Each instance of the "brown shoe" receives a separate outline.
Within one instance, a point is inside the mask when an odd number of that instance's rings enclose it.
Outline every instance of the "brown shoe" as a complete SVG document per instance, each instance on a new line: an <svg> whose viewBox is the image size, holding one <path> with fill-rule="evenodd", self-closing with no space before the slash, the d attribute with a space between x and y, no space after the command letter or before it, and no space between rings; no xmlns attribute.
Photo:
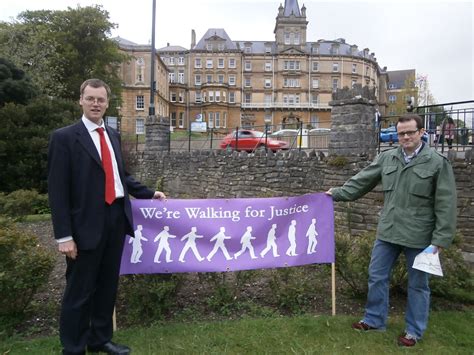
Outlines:
<svg viewBox="0 0 474 355"><path fill-rule="evenodd" d="M398 345L404 347L411 347L415 346L417 342L417 338L408 333L404 333L404 334L399 336L398 339Z"/></svg>
<svg viewBox="0 0 474 355"><path fill-rule="evenodd" d="M373 327L369 325L363 321L361 319L361 321L353 323L352 326L352 328L356 330L363 331L378 330L378 328Z"/></svg>

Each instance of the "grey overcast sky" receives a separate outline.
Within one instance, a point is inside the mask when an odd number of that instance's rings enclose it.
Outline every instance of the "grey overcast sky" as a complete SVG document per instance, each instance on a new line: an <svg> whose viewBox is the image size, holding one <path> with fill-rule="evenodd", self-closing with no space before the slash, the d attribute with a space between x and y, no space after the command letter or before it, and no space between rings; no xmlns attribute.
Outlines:
<svg viewBox="0 0 474 355"><path fill-rule="evenodd" d="M403 0L393 1L388 0L344 1L298 0L299 6L306 5L308 25L307 41L328 40L343 38L350 44L356 44L360 49L368 48L375 53L379 65L389 70L416 69L417 74L427 75L431 91L438 103L474 100L474 57L473 28L474 6L472 1ZM168 43L189 48L191 41L191 30L195 29L198 42L208 28L224 28L232 40L274 40L274 26L279 4L285 0L157 0L156 25L156 48L164 47ZM152 0L119 1L115 0L22 0L8 1L2 0L0 6L0 21L10 21L25 10L49 9L53 10L98 4L108 11L112 22L119 26L112 34L140 44L150 43L151 36Z"/></svg>

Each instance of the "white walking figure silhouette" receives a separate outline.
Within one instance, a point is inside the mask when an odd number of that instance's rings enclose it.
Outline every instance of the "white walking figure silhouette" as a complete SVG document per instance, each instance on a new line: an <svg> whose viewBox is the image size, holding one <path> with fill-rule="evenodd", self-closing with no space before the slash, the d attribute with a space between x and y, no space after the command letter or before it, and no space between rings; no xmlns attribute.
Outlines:
<svg viewBox="0 0 474 355"><path fill-rule="evenodd" d="M255 255L253 247L251 243L251 240L255 240L256 238L252 236L251 231L252 233L252 227L248 226L240 241L242 246L241 250L234 254L234 258L237 259L238 256L242 255L245 251L247 248L249 251L250 255L252 259L256 259L257 258Z"/></svg>
<svg viewBox="0 0 474 355"><path fill-rule="evenodd" d="M307 231L306 236L307 238L308 236L308 243L307 254L311 254L316 252L316 247L318 242L316 237L318 236L315 225L316 224L316 220L314 217Z"/></svg>
<svg viewBox="0 0 474 355"><path fill-rule="evenodd" d="M160 241L159 242L159 243L157 251L154 258L154 262L156 263L160 263L159 259L161 254L164 249L166 253L166 261L167 263L172 262L171 257L171 251L168 240L170 238L176 238L176 236L174 235L169 234L169 228L168 226L164 226L163 231L162 231L155 237L154 242Z"/></svg>
<svg viewBox="0 0 474 355"><path fill-rule="evenodd" d="M267 243L266 247L260 254L262 258L272 249L273 255L273 257L279 257L279 255L277 251L276 238L276 229L277 225L276 224L272 224L272 226L268 233L267 238Z"/></svg>
<svg viewBox="0 0 474 355"><path fill-rule="evenodd" d="M130 263L138 263L142 262L140 259L141 255L143 254L143 250L141 241L148 241L142 234L143 226L141 225L137 225L137 229L134 232L134 237L130 237L129 244L132 244L132 251Z"/></svg>
<svg viewBox="0 0 474 355"><path fill-rule="evenodd" d="M286 255L291 256L296 256L296 226L296 220L292 220L288 230L288 239L290 243L290 245L286 252Z"/></svg>
<svg viewBox="0 0 474 355"><path fill-rule="evenodd" d="M185 262L184 257L190 248L193 252L197 260L200 261L204 260L204 258L200 256L198 249L197 251L196 243L196 239L199 238L203 238L202 234L201 236L196 234L197 229L196 227L192 227L190 232L182 237L180 241L183 241L187 239L187 241L179 257L179 261L184 263Z"/></svg>
<svg viewBox="0 0 474 355"><path fill-rule="evenodd" d="M231 260L232 258L229 254L225 246L224 241L226 239L231 239L231 237L225 235L225 227L220 227L220 232L213 236L210 240L210 242L216 241L213 249L209 254L207 257L207 261L211 261L211 259L219 249L221 249L224 255L227 260Z"/></svg>

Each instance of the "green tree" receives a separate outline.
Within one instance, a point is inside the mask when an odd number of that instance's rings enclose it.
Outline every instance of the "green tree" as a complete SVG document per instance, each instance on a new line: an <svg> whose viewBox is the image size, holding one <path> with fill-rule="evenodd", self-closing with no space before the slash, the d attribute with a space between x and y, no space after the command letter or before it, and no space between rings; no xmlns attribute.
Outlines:
<svg viewBox="0 0 474 355"><path fill-rule="evenodd" d="M13 63L4 58L0 58L0 107L4 106L6 103L10 102L22 104L26 104L30 99L36 95L36 91L28 77L26 77L24 72L16 67Z"/></svg>
<svg viewBox="0 0 474 355"><path fill-rule="evenodd" d="M0 108L0 156L0 178L1 184L0 191L9 192L20 189L35 189L41 192L46 192L47 151L49 134L54 129L71 123L80 116L79 106L75 103L67 100L42 97L37 97L27 105L8 103Z"/></svg>
<svg viewBox="0 0 474 355"><path fill-rule="evenodd" d="M109 13L99 5L84 7L70 8L64 11L41 10L37 11L25 11L18 16L16 21L9 23L0 23L0 52L15 63L19 68L25 71L45 94L55 97L75 100L79 99L79 86L85 79L93 77L100 78L109 84L116 98L120 98L121 81L118 72L119 65L127 57L119 51L117 43L109 38L110 31L117 26L109 21Z"/></svg>

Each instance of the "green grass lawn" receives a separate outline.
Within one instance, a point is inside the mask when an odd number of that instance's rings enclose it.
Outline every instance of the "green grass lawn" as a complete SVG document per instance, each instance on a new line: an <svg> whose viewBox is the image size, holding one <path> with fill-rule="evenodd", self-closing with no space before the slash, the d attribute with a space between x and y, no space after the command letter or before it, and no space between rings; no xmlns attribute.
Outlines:
<svg viewBox="0 0 474 355"><path fill-rule="evenodd" d="M346 316L312 316L284 317L234 320L215 322L175 323L160 323L147 328L133 328L117 331L113 340L131 346L134 354L373 354L396 353L445 354L473 354L474 348L473 311L465 312L432 312L429 327L423 340L419 342L415 348L405 349L396 346L396 338L404 326L403 316L398 316L390 318L387 332L377 332L361 333L351 329L349 324L358 319ZM30 340L9 339L0 343L0 354L59 354L61 349L57 336Z"/></svg>

